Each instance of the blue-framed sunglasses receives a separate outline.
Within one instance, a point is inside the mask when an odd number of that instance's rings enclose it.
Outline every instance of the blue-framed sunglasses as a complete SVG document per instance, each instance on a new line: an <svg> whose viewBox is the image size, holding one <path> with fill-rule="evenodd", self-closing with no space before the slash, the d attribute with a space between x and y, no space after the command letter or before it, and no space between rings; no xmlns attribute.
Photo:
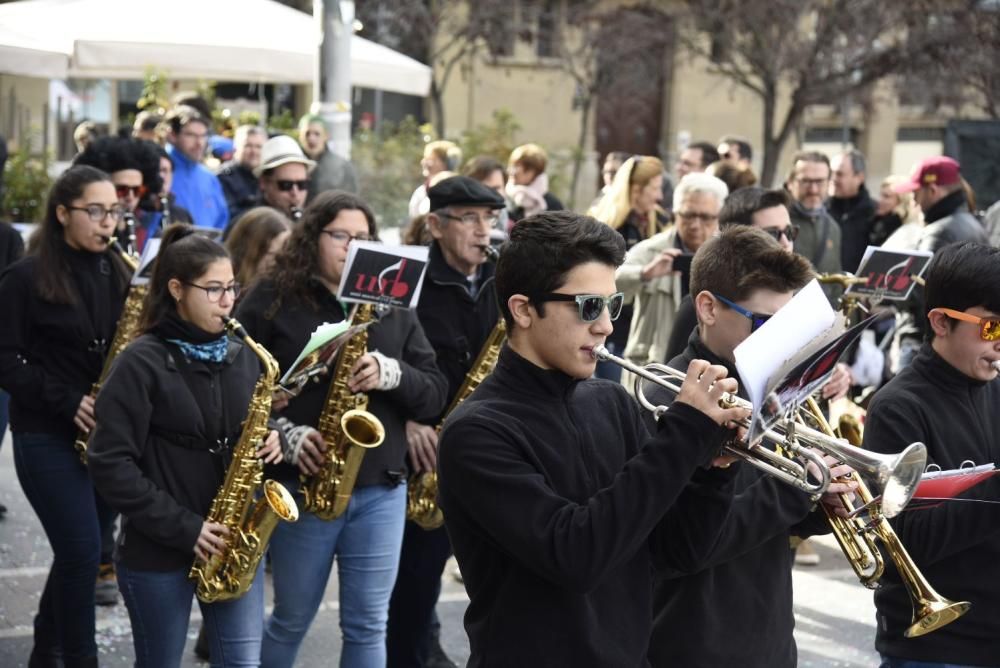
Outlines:
<svg viewBox="0 0 1000 668"><path fill-rule="evenodd" d="M530 300L537 305L546 302L575 302L578 307L580 319L588 324L599 319L606 305L612 322L618 318L624 305L624 292L617 292L607 297L593 294L584 294L574 295L559 293L548 293L533 297Z"/></svg>
<svg viewBox="0 0 1000 668"><path fill-rule="evenodd" d="M727 299L716 293L712 292L712 295L728 307L747 318L751 321L751 333L758 329L772 317L772 314L760 314L752 312Z"/></svg>

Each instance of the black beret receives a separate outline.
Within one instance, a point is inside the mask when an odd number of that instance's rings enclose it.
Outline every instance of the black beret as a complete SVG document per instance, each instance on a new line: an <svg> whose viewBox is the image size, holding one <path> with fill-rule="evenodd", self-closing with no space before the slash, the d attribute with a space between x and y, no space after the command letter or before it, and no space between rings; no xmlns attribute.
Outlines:
<svg viewBox="0 0 1000 668"><path fill-rule="evenodd" d="M504 208L505 204L504 198L494 190L469 177L463 176L454 176L442 180L428 190L431 212L450 206L483 206L492 209Z"/></svg>

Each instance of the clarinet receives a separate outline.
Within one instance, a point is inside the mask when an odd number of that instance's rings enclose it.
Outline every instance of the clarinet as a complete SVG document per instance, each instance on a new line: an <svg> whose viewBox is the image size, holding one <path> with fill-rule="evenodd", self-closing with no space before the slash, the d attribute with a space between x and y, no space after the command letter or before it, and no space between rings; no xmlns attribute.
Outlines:
<svg viewBox="0 0 1000 668"><path fill-rule="evenodd" d="M130 212L126 212L124 215L125 227L127 238L126 247L125 249L127 254L134 257L137 256L137 242L135 225L136 223L135 216Z"/></svg>
<svg viewBox="0 0 1000 668"><path fill-rule="evenodd" d="M169 196L166 192L160 196L161 211L162 213L160 223L161 230L165 230L171 223L171 216Z"/></svg>
<svg viewBox="0 0 1000 668"><path fill-rule="evenodd" d="M294 224L301 221L303 215L303 211L300 207L296 207L292 206L290 210L290 216Z"/></svg>

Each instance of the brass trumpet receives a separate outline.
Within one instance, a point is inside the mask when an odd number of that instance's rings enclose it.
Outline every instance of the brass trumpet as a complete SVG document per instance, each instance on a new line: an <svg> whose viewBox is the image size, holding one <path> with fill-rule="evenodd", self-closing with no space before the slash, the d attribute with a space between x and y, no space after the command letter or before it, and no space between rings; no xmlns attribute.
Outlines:
<svg viewBox="0 0 1000 668"><path fill-rule="evenodd" d="M881 541L886 553L893 561L910 598L913 611L912 625L903 633L907 637L915 637L929 633L958 619L970 609L971 604L965 601L953 602L943 597L934 590L918 569L891 526L873 502L872 494L862 480L857 479L857 496L870 512L870 517L867 521L855 514L848 518L841 517L831 512L824 506L834 536L862 584L874 590L884 572L884 560L876 542ZM834 437L834 433L815 401L809 397L804 408L805 415L829 436ZM841 419L839 427L841 434L854 444L861 443L861 429L856 420ZM853 503L843 494L841 499L846 509L853 510Z"/></svg>
<svg viewBox="0 0 1000 668"><path fill-rule="evenodd" d="M913 495L926 464L926 447L921 443L913 443L898 455L879 455L847 444L792 419L783 418L764 433L763 439L774 444L781 450L815 465L813 469L758 443L726 444L724 451L816 498L824 493L830 482L830 469L822 455L829 455L873 479L882 489L880 514L891 518L901 512ZM635 395L642 406L659 418L670 408L665 405L655 405L644 395L641 380L646 380L677 394L687 373L662 364L652 364L640 367L612 354L602 344L594 347L593 354L598 360L613 362L636 375ZM719 401L724 408L737 407L753 409L749 402L741 398L726 394ZM816 482L810 480L809 473L820 477ZM748 419L741 425L749 427Z"/></svg>

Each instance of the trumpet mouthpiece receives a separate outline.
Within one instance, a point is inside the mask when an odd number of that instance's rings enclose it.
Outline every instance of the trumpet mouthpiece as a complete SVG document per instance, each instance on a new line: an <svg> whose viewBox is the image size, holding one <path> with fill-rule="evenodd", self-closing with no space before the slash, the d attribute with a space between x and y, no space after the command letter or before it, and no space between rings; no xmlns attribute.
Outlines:
<svg viewBox="0 0 1000 668"><path fill-rule="evenodd" d="M1000 360L996 360L991 363L991 365L996 371L1000 372Z"/></svg>

